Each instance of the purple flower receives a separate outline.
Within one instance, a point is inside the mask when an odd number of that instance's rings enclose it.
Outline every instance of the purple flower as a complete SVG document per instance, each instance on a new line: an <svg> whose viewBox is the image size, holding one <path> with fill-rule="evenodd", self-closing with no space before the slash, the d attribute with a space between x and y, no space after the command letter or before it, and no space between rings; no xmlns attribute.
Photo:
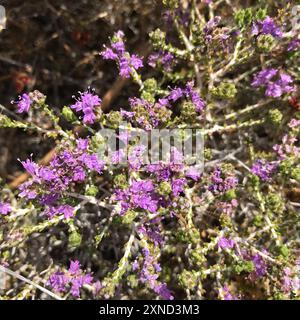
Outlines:
<svg viewBox="0 0 300 320"><path fill-rule="evenodd" d="M80 297L80 289L86 284L92 284L93 278L90 274L84 274L81 268L79 261L71 261L69 269L67 273L61 272L57 272L51 275L47 283L49 286L57 292L66 292L69 287L71 294L75 297Z"/></svg>
<svg viewBox="0 0 300 320"><path fill-rule="evenodd" d="M122 160L125 156L125 151L122 149L112 152L111 156L111 160L112 164L118 164L122 163Z"/></svg>
<svg viewBox="0 0 300 320"><path fill-rule="evenodd" d="M100 106L102 102L100 98L96 95L91 92L87 91L83 93L80 92L80 96L76 103L69 107L73 109L77 112L82 111L84 115L83 122L89 124L91 124L95 122L96 118L96 116L94 112L95 107L100 107Z"/></svg>
<svg viewBox="0 0 300 320"><path fill-rule="evenodd" d="M76 167L74 169L73 175L74 173L73 180L76 181L81 182L85 180L86 176L85 170L80 166Z"/></svg>
<svg viewBox="0 0 300 320"><path fill-rule="evenodd" d="M291 155L295 157L299 157L300 155L300 148L296 146L295 145L295 144L298 140L294 137L293 136L285 135L282 140L282 144L276 144L273 148L273 149L278 155L281 161L282 160L286 159L287 156Z"/></svg>
<svg viewBox="0 0 300 320"><path fill-rule="evenodd" d="M268 84L265 94L268 97L279 98L283 94L283 90L282 90L281 86L275 83L272 83Z"/></svg>
<svg viewBox="0 0 300 320"><path fill-rule="evenodd" d="M182 97L183 97L184 93L182 89L180 88L176 88L172 89L168 97L168 99L172 101L173 102L175 102Z"/></svg>
<svg viewBox="0 0 300 320"><path fill-rule="evenodd" d="M96 154L83 154L80 158L80 159L87 168L91 170L95 171L101 174L105 164L105 162L103 161L98 159L98 155Z"/></svg>
<svg viewBox="0 0 300 320"><path fill-rule="evenodd" d="M267 265L265 261L260 254L255 254L251 259L255 267L255 271L253 271L253 273L249 276L252 277L254 279L263 277L267 272Z"/></svg>
<svg viewBox="0 0 300 320"><path fill-rule="evenodd" d="M215 27L217 27L221 21L221 17L219 16L217 16L207 22L203 29L203 31L206 36L206 37L210 34L211 34Z"/></svg>
<svg viewBox="0 0 300 320"><path fill-rule="evenodd" d="M132 269L133 271L137 271L139 268L139 264L137 260L135 260L132 265Z"/></svg>
<svg viewBox="0 0 300 320"><path fill-rule="evenodd" d="M159 246L163 244L165 242L164 241L161 228L161 218L157 218L150 221L142 226L138 228L138 232L146 236L149 240L153 242L155 246ZM154 267L157 272L159 272L160 268L159 264L155 263Z"/></svg>
<svg viewBox="0 0 300 320"><path fill-rule="evenodd" d="M57 206L50 206L45 209L44 214L48 216L49 219L54 219L52 218L58 215L64 215L65 220L74 216L74 209L72 206L68 205L61 205Z"/></svg>
<svg viewBox="0 0 300 320"><path fill-rule="evenodd" d="M49 279L47 283L47 285L48 285L57 292L62 293L66 291L66 287L69 281L68 277L63 273L61 272L57 272L53 274L52 274Z"/></svg>
<svg viewBox="0 0 300 320"><path fill-rule="evenodd" d="M262 179L264 181L269 181L274 173L278 166L277 164L269 162L268 161L259 159L253 165L251 169L251 172Z"/></svg>
<svg viewBox="0 0 300 320"><path fill-rule="evenodd" d="M238 298L231 294L227 285L226 285L222 287L220 291L220 293L224 300L238 300Z"/></svg>
<svg viewBox="0 0 300 320"><path fill-rule="evenodd" d="M231 189L235 188L238 182L238 179L230 174L224 174L221 169L217 167L211 176L211 181L212 183L208 188L210 191L216 194L221 193L223 193Z"/></svg>
<svg viewBox="0 0 300 320"><path fill-rule="evenodd" d="M278 70L274 69L270 68L272 69L266 69L261 71L255 75L252 83L250 84L254 87L258 87L265 86L266 88L265 95L268 97L278 98L282 96L284 93L288 93L294 91L295 87L291 84L293 84L293 79L289 75L282 73L278 76L274 79L276 75L278 75Z"/></svg>
<svg viewBox="0 0 300 320"><path fill-rule="evenodd" d="M0 214L4 215L8 215L12 210L12 209L9 203L0 202Z"/></svg>
<svg viewBox="0 0 300 320"><path fill-rule="evenodd" d="M86 284L91 284L93 279L94 278L90 275L88 274L86 275L82 275L75 278L71 279L71 294L75 297L80 297L80 289Z"/></svg>
<svg viewBox="0 0 300 320"><path fill-rule="evenodd" d="M32 101L28 94L24 93L19 97L19 101L17 102L16 102L18 109L17 111L18 113L29 112L29 110L32 104Z"/></svg>
<svg viewBox="0 0 300 320"><path fill-rule="evenodd" d="M300 46L300 39L293 39L288 45L287 51L294 51L299 50Z"/></svg>
<svg viewBox="0 0 300 320"><path fill-rule="evenodd" d="M144 156L146 156L145 151L146 151L146 147L143 145L138 145L129 150L128 155L128 161L131 169L137 170L140 169L143 164L145 164L146 160L146 158L144 161Z"/></svg>
<svg viewBox="0 0 300 320"><path fill-rule="evenodd" d="M73 275L78 274L79 271L80 273L80 270L81 266L79 261L77 260L73 261L71 261L70 266L68 272L69 270L69 273Z"/></svg>
<svg viewBox="0 0 300 320"><path fill-rule="evenodd" d="M143 248L144 262L143 267L140 274L140 278L141 282L146 283L154 292L158 294L164 299L169 300L173 300L174 298L169 289L168 289L166 284L159 281L158 278L159 277L158 273L160 269L159 267L158 269L158 264L155 260L155 259L147 248ZM154 264L155 265L157 266L153 268Z"/></svg>
<svg viewBox="0 0 300 320"><path fill-rule="evenodd" d="M192 81L188 83L185 90L185 94L188 99L190 99L195 106L197 112L202 112L206 105L204 101L205 100L202 100L199 94L193 89L194 83L193 81Z"/></svg>
<svg viewBox="0 0 300 320"><path fill-rule="evenodd" d="M150 180L143 180L141 181L133 181L131 186L131 190L133 193L146 192L150 192L154 190L154 186L152 181Z"/></svg>
<svg viewBox="0 0 300 320"><path fill-rule="evenodd" d="M159 205L159 199L156 193L155 194L155 189L153 184L151 180L143 180L137 181L133 180L129 188L125 190L119 190L119 189L115 191L114 200L121 202L121 210L120 214L122 215L126 213L130 208L135 209L141 209L146 210L152 213L157 212Z"/></svg>
<svg viewBox="0 0 300 320"><path fill-rule="evenodd" d="M174 300L174 298L172 294L165 283L160 283L154 287L154 291L162 297L163 299L168 300Z"/></svg>
<svg viewBox="0 0 300 320"><path fill-rule="evenodd" d="M280 76L278 80L276 81L277 85L279 85L284 93L288 93L294 90L294 86L292 86L293 80L291 76L287 74L280 74Z"/></svg>
<svg viewBox="0 0 300 320"><path fill-rule="evenodd" d="M104 48L106 49L99 54L105 59L108 60L113 60L117 62L119 66L119 72L121 77L129 78L133 71L140 69L143 65L142 59L135 54L131 55L125 50L125 46L123 38L124 38L124 33L121 31L117 31L114 35L111 42L111 48Z"/></svg>
<svg viewBox="0 0 300 320"><path fill-rule="evenodd" d="M134 54L132 55L131 55L130 59L130 63L133 68L137 70L138 69L143 67L143 63L141 58Z"/></svg>
<svg viewBox="0 0 300 320"><path fill-rule="evenodd" d="M165 71L170 71L172 70L172 66L174 63L174 57L171 53L161 50L157 52L151 54L148 59L148 63L151 67L155 68L159 65L161 65Z"/></svg>
<svg viewBox="0 0 300 320"><path fill-rule="evenodd" d="M224 238L226 237L221 237L218 241L218 247L221 249L230 249L234 248L235 244L235 243L232 239Z"/></svg>
<svg viewBox="0 0 300 320"><path fill-rule="evenodd" d="M126 57L122 57L119 61L120 75L121 76L127 78L129 78L131 73L131 69L128 59Z"/></svg>
<svg viewBox="0 0 300 320"><path fill-rule="evenodd" d="M278 72L279 71L273 68L269 68L271 69L265 69L256 74L252 83L250 84L254 87L259 87L267 84Z"/></svg>
<svg viewBox="0 0 300 320"><path fill-rule="evenodd" d="M32 159L28 159L26 160L21 162L24 168L31 176L35 176L37 175L39 170L39 166L34 162L33 163Z"/></svg>
<svg viewBox="0 0 300 320"><path fill-rule="evenodd" d="M206 105L204 101L193 87L194 87L194 83L195 82L191 81L187 83L186 88L182 89L183 88L176 88L172 89L166 99L163 101L165 105L169 107L170 106L167 102L167 101L171 102L175 102L181 98L184 97L189 100L193 103L197 112L202 112Z"/></svg>
<svg viewBox="0 0 300 320"><path fill-rule="evenodd" d="M264 19L264 20L256 22L253 26L252 29L252 35L257 35L261 34L265 35L269 34L273 36L274 37L281 38L282 36L282 32L280 28L275 23L273 19L268 16Z"/></svg>
<svg viewBox="0 0 300 320"><path fill-rule="evenodd" d="M236 207L237 209L238 203L236 199L232 199L230 202L218 202L217 205L219 211L228 215L231 215L233 212Z"/></svg>
<svg viewBox="0 0 300 320"><path fill-rule="evenodd" d="M106 48L105 50L100 53L100 55L104 58L102 59L109 60L115 60L119 57L118 56L111 48Z"/></svg>
<svg viewBox="0 0 300 320"><path fill-rule="evenodd" d="M298 119L291 119L291 120L288 125L290 128L295 128L299 126L300 126L300 120Z"/></svg>
<svg viewBox="0 0 300 320"><path fill-rule="evenodd" d="M194 167L191 167L186 171L185 176L188 178L190 178L194 180L194 181L198 181L200 179L201 175L200 171L196 167L192 166Z"/></svg>
<svg viewBox="0 0 300 320"><path fill-rule="evenodd" d="M115 51L118 57L123 55L125 52L125 46L123 40L122 40L112 43L112 47Z"/></svg>
<svg viewBox="0 0 300 320"><path fill-rule="evenodd" d="M180 196L178 195L184 191L184 187L186 184L186 179L174 179L171 184L172 188L172 192L175 197Z"/></svg>
<svg viewBox="0 0 300 320"><path fill-rule="evenodd" d="M31 189L34 183L33 181L28 181L24 183L19 187L20 194L18 195L23 198L27 198L29 200L35 199L37 196L37 195L36 191Z"/></svg>

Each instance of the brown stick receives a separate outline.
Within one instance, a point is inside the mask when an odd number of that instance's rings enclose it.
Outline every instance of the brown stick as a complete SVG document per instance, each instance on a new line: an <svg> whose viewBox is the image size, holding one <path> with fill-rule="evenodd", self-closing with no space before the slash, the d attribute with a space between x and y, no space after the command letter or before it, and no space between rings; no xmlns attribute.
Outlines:
<svg viewBox="0 0 300 320"><path fill-rule="evenodd" d="M101 109L104 111L106 111L114 100L119 94L122 89L128 81L128 79L120 77L117 78L117 79L109 90L107 91L102 100Z"/></svg>

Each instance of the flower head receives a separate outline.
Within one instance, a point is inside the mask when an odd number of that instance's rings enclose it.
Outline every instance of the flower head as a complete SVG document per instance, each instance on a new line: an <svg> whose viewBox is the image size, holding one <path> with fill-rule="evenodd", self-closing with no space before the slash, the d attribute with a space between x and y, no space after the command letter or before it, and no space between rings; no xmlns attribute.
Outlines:
<svg viewBox="0 0 300 320"><path fill-rule="evenodd" d="M253 26L252 29L252 35L257 35L261 34L265 35L269 34L273 36L274 37L281 38L282 36L282 32L280 28L280 26L279 28L271 17L267 16L264 20L256 22Z"/></svg>
<svg viewBox="0 0 300 320"><path fill-rule="evenodd" d="M11 205L9 203L1 202L0 203L0 214L5 215L9 214L12 210Z"/></svg>
<svg viewBox="0 0 300 320"><path fill-rule="evenodd" d="M16 102L18 109L17 111L18 113L29 112L30 108L32 104L32 101L29 95L25 93L20 96L18 101Z"/></svg>
<svg viewBox="0 0 300 320"><path fill-rule="evenodd" d="M277 69L269 68L270 69L265 69L256 74L251 84L254 87L266 87L265 95L268 97L278 98L282 96L283 94L292 92L295 88L293 85L293 79L287 74L281 73L280 75Z"/></svg>
<svg viewBox="0 0 300 320"><path fill-rule="evenodd" d="M94 111L95 107L100 107L100 106L102 102L100 98L96 95L89 91L87 91L83 93L80 92L80 96L76 103L69 107L73 109L78 112L82 111L84 115L83 120L84 123L91 124L95 122L96 118L95 112Z"/></svg>
<svg viewBox="0 0 300 320"><path fill-rule="evenodd" d="M258 159L253 165L251 169L252 173L261 178L263 182L264 181L269 181L274 173L278 166L276 163L272 163L264 160Z"/></svg>

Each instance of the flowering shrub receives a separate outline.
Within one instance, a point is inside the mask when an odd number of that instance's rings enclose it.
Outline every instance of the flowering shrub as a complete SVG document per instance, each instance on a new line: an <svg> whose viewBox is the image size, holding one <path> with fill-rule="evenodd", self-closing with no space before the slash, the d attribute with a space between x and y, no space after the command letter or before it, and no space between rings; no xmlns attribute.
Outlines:
<svg viewBox="0 0 300 320"><path fill-rule="evenodd" d="M300 115L297 106L300 75L298 66L300 37L291 24L293 1L286 5L273 1L253 1L253 7L242 7L242 1L197 1L163 0L165 26L148 34L153 50L148 58L127 51L124 31L117 31L101 50L99 58L116 63L120 76L131 80L138 88L138 96L128 97L128 104L106 113L102 109L102 99L89 87L58 114L47 103L46 97L38 91L23 93L14 103L15 110L21 117L15 118L0 114L0 127L22 129L56 142L55 153L47 163L36 162L34 157L19 160L30 177L15 192L3 183L0 195L0 262L4 269L19 270L33 279L31 285L14 286L3 294L3 298L36 296L47 299L50 291L57 298L108 299L113 298L138 299L299 299L299 282L300 264L299 249L300 165L299 150ZM191 128L199 130L204 137L204 168L190 165L184 154L173 145L170 149L168 161L144 162L148 146L135 134L140 128L148 133L155 129L180 129L183 136ZM119 149L104 153L107 142L100 133L104 129L117 129ZM44 269L35 268L32 247L43 262ZM22 262L25 258L30 268L22 271Z"/></svg>

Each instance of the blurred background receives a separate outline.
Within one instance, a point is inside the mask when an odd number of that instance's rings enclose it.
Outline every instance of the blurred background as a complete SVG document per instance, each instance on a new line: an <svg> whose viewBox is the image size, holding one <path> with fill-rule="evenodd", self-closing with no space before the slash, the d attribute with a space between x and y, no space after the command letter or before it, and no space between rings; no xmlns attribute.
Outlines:
<svg viewBox="0 0 300 320"><path fill-rule="evenodd" d="M109 99L113 94L114 102L110 99L107 104L109 109L116 108L127 104L127 97L136 93L137 87L129 82L118 82L118 72L115 63L101 59L99 53L114 31L122 30L126 33L128 51L135 51L146 57L149 50L148 33L154 29L163 26L161 1L149 0L83 0L79 1L67 0L7 0L0 3L6 10L6 28L0 32L0 104L6 108L1 108L0 112L7 114L11 112L15 113L16 107L11 104L11 100L16 100L21 93L37 89L46 95L49 105L57 111L72 102L72 95L91 87L102 97L106 94ZM11 129L0 129L0 178L6 182L10 181L20 174L22 168L16 158L26 159L32 152L39 160L51 147L51 141L44 141L35 134L31 136L19 130Z"/></svg>

